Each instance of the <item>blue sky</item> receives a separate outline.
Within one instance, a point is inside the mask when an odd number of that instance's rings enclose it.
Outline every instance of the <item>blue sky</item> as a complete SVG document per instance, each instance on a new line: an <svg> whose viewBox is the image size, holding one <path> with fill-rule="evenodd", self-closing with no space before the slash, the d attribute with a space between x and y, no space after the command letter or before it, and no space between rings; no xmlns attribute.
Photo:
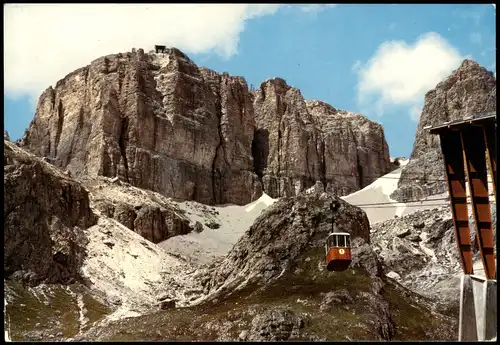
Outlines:
<svg viewBox="0 0 500 345"><path fill-rule="evenodd" d="M236 11L234 7L228 8L225 23L215 23L219 15L216 10L212 16L207 9L192 17L193 23L202 23L195 28L190 27L175 33L166 24L162 36L154 36L155 40L162 39L183 50L198 64L218 71L245 77L248 84L257 87L263 81L272 77L282 77L289 84L300 89L306 99L319 99L341 109L361 113L383 125L391 156L410 156L420 110L423 105L424 94L458 67L464 57L471 58L496 74L495 25L495 9L489 5L346 5L315 7L297 5ZM7 59L4 98L4 124L12 139L20 138L34 115L34 104L41 91L75 69L104 54L129 50L132 46L150 49L146 43L142 44L140 34L131 42L124 38L114 48L111 43L105 47L97 46L92 50L95 38L82 37L82 53L76 57L63 57L76 53L53 44L58 55L41 51L31 62L18 51L19 47L6 43ZM16 38L18 26L26 12L6 11L7 26L5 41ZM50 72L25 69L31 63ZM62 60L55 68L54 59ZM206 14L207 25L202 24ZM93 56L91 52L103 52ZM39 14L36 18L46 18Z"/></svg>

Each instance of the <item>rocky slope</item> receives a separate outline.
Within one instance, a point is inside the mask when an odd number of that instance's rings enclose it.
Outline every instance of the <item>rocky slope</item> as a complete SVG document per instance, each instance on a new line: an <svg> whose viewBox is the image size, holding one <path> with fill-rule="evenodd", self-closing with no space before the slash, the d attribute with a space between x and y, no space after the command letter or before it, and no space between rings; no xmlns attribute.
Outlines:
<svg viewBox="0 0 500 345"><path fill-rule="evenodd" d="M337 110L323 103L305 101L298 90L290 87L281 79L265 81L255 96L250 92L244 79L198 67L178 49L172 48L164 54L146 54L141 50L102 57L83 68L76 70L45 91L40 97L35 117L22 140L23 147L78 176L118 177L134 186L158 192L162 195L184 200L193 200L207 204L246 204L260 197L263 188L271 196L294 195L321 180L328 190L341 194L358 189L388 171L390 163L382 128L361 116Z"/></svg>
<svg viewBox="0 0 500 345"><path fill-rule="evenodd" d="M57 304L58 311L65 310L63 318L67 318L63 333L66 338L78 334L79 313L97 322L106 314L114 313L115 317L137 314L155 306L163 298L174 298L179 306L187 304L201 295L202 290L190 276L195 270L188 263L167 253L150 241L159 241L192 229L180 210L159 195L125 185L121 186L105 179L91 180L72 178L53 165L4 140L4 278L4 289L9 302L9 313L18 324L12 327L13 333L19 340L19 332L40 339L49 335L43 329L61 330L62 319L45 308ZM130 218L121 218L124 212L119 211L131 209L135 219L130 229L119 222L127 223ZM54 320L51 324L40 325L48 315ZM116 210L107 215L100 211Z"/></svg>
<svg viewBox="0 0 500 345"><path fill-rule="evenodd" d="M262 285L287 272L293 270L300 256L311 247L323 251L325 238L335 228L351 234L353 241L360 240L364 243L369 242L369 224L365 213L358 208L352 206L342 200L317 191L312 193L291 198L281 199L267 209L253 224L235 245L222 262L216 264L216 269L207 285L207 292L213 293L222 288L229 290L251 283Z"/></svg>
<svg viewBox="0 0 500 345"><path fill-rule="evenodd" d="M471 115L496 111L496 80L493 74L472 60L464 60L459 68L447 78L426 94L424 107L419 122L412 152L409 162L402 172L398 188L390 197L396 200L401 201L419 199L429 195L441 193L446 191L444 166L438 136L430 134L424 127L438 125L448 121L459 120Z"/></svg>
<svg viewBox="0 0 500 345"><path fill-rule="evenodd" d="M116 220L125 226L153 243L158 243L174 236L187 234L194 230L194 226L190 225L190 220L186 216L184 211L177 207L174 202L160 194L147 190L140 189L116 178L112 179L104 177L97 177L92 179L87 177L82 177L77 180L82 183L89 191L92 206L101 212L105 216Z"/></svg>
<svg viewBox="0 0 500 345"><path fill-rule="evenodd" d="M369 225L365 214L359 209L319 191L279 200L265 210L224 259L213 263L208 269L199 271L198 276L208 295L197 304L187 308L161 311L138 317L109 323L106 327L95 327L82 335L78 340L93 339L116 341L146 339L244 341L297 340L394 340L454 339L457 321L432 310L430 301L411 292L384 276L381 263L369 244ZM323 240L331 230L332 225L352 234L354 260L349 270L342 272L329 272L325 270Z"/></svg>
<svg viewBox="0 0 500 345"><path fill-rule="evenodd" d="M375 224L371 230L371 241L375 250L383 262L386 274L411 290L438 303L438 309L445 310L454 315L458 315L460 287L460 276L462 272L459 259L450 207L446 206L428 210L418 211L411 214ZM469 208L469 219L475 274L484 276L477 240L474 219ZM496 238L496 206L493 202L490 206L492 219L494 238Z"/></svg>
<svg viewBox="0 0 500 345"><path fill-rule="evenodd" d="M35 222L27 222L23 229L28 238L42 229L50 234L57 230L49 252L70 246L75 237L81 238L78 249L68 253L66 262L76 262L73 279L44 279L40 273L30 288L19 284L19 274L12 274L8 259L3 262L7 279L4 283L10 332L12 340L137 340L142 339L173 340L389 340L452 339L457 331L455 319L432 311L431 301L408 290L385 276L376 253L370 247L369 224L364 212L336 197L327 195L320 186L298 196L279 200L265 210L229 253L209 266L194 266L180 257L171 255L155 244L109 216L120 219L119 214L108 209L132 208L140 205L175 213L179 222L190 215L181 211L175 203L154 192L140 190L123 182L106 178L91 179L70 177L59 169L5 141L6 195L15 195L14 191L32 190L30 205L50 204ZM335 273L325 271L323 240L333 226L352 233L354 262L349 270ZM35 250L15 258L19 267L47 267L54 259L50 256L40 257ZM67 198L47 198L44 188L49 185L52 193L60 185L82 197L70 205ZM74 215L80 225L61 227L56 220L44 227L45 213L65 221L65 216ZM6 252L13 253L21 251L26 242L18 242L6 235ZM29 168L37 173L28 181L22 172ZM6 234L14 234L14 223L6 222ZM6 205L25 199L6 196ZM61 272L67 272L60 265L51 263Z"/></svg>

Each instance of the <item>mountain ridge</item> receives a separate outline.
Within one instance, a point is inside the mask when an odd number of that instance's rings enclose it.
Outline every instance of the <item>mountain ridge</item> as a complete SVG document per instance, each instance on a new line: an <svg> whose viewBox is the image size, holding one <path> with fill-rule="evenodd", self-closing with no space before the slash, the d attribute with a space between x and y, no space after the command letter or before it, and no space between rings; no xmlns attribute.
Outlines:
<svg viewBox="0 0 500 345"><path fill-rule="evenodd" d="M41 94L35 116L21 141L21 146L41 156L45 156L74 175L118 177L138 187L149 189L174 198L199 201L208 204L236 203L242 205L257 199L263 191L272 197L295 195L322 180L327 192L341 195L360 189L391 169L388 149L382 127L357 114L341 119L341 114L347 113L324 103L306 102L298 89L290 86L281 78L269 78L254 91L249 90L245 79L198 66L177 48L171 48L164 54L146 54L143 50L107 55L94 60L88 66L75 70ZM315 112L328 115L333 123L321 130Z"/></svg>

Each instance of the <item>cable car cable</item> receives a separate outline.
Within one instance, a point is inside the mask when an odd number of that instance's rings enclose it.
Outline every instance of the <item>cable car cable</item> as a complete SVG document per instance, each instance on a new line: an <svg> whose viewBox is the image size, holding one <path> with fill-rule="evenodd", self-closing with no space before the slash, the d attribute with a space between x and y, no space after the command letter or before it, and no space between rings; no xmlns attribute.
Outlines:
<svg viewBox="0 0 500 345"><path fill-rule="evenodd" d="M351 205L358 206L363 206L382 205L403 204L399 206L409 206L411 205L406 205L404 204L415 203L421 203L419 204L426 203L430 203L434 201L448 201L451 199L448 197L445 198L439 198L431 199L423 200L425 199L407 201L403 202L396 202L398 201L390 202L371 203L367 204L353 204ZM490 203L496 203L493 199ZM490 194L487 196L494 196L494 194ZM470 196L467 196L468 199L470 199Z"/></svg>

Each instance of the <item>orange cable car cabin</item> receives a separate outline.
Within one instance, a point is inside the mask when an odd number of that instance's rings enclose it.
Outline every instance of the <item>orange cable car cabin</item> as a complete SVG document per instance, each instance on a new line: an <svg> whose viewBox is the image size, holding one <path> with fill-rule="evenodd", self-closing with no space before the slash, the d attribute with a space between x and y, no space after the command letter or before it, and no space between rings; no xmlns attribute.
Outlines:
<svg viewBox="0 0 500 345"><path fill-rule="evenodd" d="M326 252L326 265L328 271L342 271L346 270L349 266L352 259L351 255L350 242L350 234L343 232L330 233L326 240L325 246Z"/></svg>

